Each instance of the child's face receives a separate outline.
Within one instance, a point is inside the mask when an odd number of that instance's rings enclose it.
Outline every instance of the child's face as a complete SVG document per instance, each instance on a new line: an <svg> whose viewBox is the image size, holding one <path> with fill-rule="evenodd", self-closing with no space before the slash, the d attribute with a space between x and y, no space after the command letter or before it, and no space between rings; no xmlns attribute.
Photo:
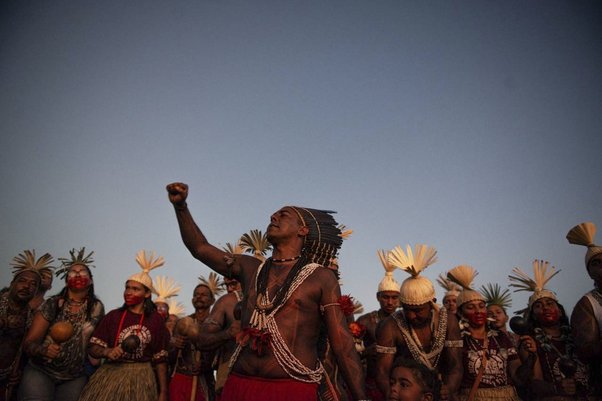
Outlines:
<svg viewBox="0 0 602 401"><path fill-rule="evenodd" d="M411 370L404 367L396 367L392 372L390 376L390 389L388 401L432 401L432 393L424 393L422 387L416 380Z"/></svg>

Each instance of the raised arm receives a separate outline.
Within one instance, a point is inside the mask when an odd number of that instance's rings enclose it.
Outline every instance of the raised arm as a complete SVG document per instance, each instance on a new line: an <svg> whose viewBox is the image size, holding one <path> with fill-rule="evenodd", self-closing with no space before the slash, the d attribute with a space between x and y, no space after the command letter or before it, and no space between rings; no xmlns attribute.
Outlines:
<svg viewBox="0 0 602 401"><path fill-rule="evenodd" d="M348 328L346 318L340 307L332 306L326 306L324 309L323 318L327 328L328 336L332 350L337 360L337 363L352 395L355 400L363 400L367 399L364 389L364 376L363 367L359 355L356 350L353 338ZM339 285L334 275L329 271L323 270L323 293L321 302L321 306L330 305L338 304L341 295Z"/></svg>
<svg viewBox="0 0 602 401"><path fill-rule="evenodd" d="M167 185L166 189L170 200L174 207L182 239L187 248L194 257L218 273L227 277L232 277L240 280L242 275L242 268L246 269L246 265L251 265L255 267L259 264L258 260L249 256L238 255L233 264L227 253L209 243L205 236L199 228L192 217L188 209L186 201L188 194L188 186L183 183L176 182Z"/></svg>

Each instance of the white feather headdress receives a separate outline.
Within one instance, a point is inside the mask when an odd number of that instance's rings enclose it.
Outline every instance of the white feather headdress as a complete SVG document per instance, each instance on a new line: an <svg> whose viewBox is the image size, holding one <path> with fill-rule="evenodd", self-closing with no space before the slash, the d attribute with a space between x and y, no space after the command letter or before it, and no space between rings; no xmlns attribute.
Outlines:
<svg viewBox="0 0 602 401"><path fill-rule="evenodd" d="M450 296L455 296L457 297L462 289L463 288L446 277L446 273L441 273L437 279L437 283L446 291L443 298Z"/></svg>
<svg viewBox="0 0 602 401"><path fill-rule="evenodd" d="M393 276L393 271L396 271L396 266L389 262L388 256L391 253L384 250L378 250L377 254L385 271L385 277L381 281L378 286L378 292L389 291L400 292L400 285Z"/></svg>
<svg viewBox="0 0 602 401"><path fill-rule="evenodd" d="M508 277L511 282L510 286L518 289L514 292L525 291L534 293L529 298L529 308L531 308L534 302L542 298L550 298L557 301L557 298L554 292L545 288L546 284L561 270L556 270L553 265L549 270L549 262L535 259L533 262L533 279L519 267L512 268L514 275L509 275Z"/></svg>
<svg viewBox="0 0 602 401"><path fill-rule="evenodd" d="M54 263L54 259L48 252L36 259L35 249L31 250L25 250L17 256L15 256L10 264L13 269L13 276L15 277L26 271L32 271L41 276L46 275L52 277L52 271L56 268L52 264Z"/></svg>
<svg viewBox="0 0 602 401"><path fill-rule="evenodd" d="M415 305L421 305L433 301L435 297L435 291L432 282L427 278L420 275L423 270L437 260L435 248L420 244L415 246L413 253L411 246L407 244L406 253L399 245L390 251L388 257L388 262L411 275L403 282L400 289L400 300L402 304Z"/></svg>
<svg viewBox="0 0 602 401"><path fill-rule="evenodd" d="M180 302L177 301L173 298L169 298L167 301L170 316L171 315L175 315L179 318L183 317L185 314L185 309L184 305Z"/></svg>
<svg viewBox="0 0 602 401"><path fill-rule="evenodd" d="M207 280L202 276L199 277L199 285L205 286L209 289L212 294L214 298L221 294L224 291L223 284L215 272L210 272Z"/></svg>
<svg viewBox="0 0 602 401"><path fill-rule="evenodd" d="M154 287L156 291L158 296L154 301L155 303L160 302L167 303L167 300L173 297L178 295L182 287L176 283L173 278L170 278L166 276L157 276L154 281Z"/></svg>
<svg viewBox="0 0 602 401"><path fill-rule="evenodd" d="M566 237L569 243L586 246L588 248L585 257L585 263L587 267L591 259L595 256L602 253L602 246L597 246L594 242L596 231L596 227L594 223L590 222L584 222L574 227L567 233Z"/></svg>
<svg viewBox="0 0 602 401"><path fill-rule="evenodd" d="M154 293L157 294L157 292L153 286L152 279L149 274L150 271L164 265L164 259L160 256L155 258L155 254L154 250L148 257L144 250L140 250L136 256L136 261L142 270L142 272L137 273L129 277L128 280L136 281L142 284L148 288Z"/></svg>
<svg viewBox="0 0 602 401"><path fill-rule="evenodd" d="M473 288L473 282L478 273L474 268L468 265L459 265L448 271L447 276L451 281L459 285L462 289L457 299L457 303L460 308L462 304L475 300L479 300L486 301L482 294L477 291Z"/></svg>

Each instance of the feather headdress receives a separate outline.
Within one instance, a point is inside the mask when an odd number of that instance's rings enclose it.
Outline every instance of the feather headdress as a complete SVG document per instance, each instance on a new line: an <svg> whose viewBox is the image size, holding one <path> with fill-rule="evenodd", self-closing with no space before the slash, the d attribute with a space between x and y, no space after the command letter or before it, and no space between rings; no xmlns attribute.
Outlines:
<svg viewBox="0 0 602 401"><path fill-rule="evenodd" d="M588 266L591 259L595 256L602 253L602 246L597 246L594 242L596 231L596 227L594 223L590 222L584 222L574 227L567 233L566 237L569 243L586 246L588 248L585 257L586 268Z"/></svg>
<svg viewBox="0 0 602 401"><path fill-rule="evenodd" d="M168 303L167 300L178 295L181 289L181 286L175 283L174 279L166 276L157 276L155 279L153 284L158 296L154 301L155 303L159 302Z"/></svg>
<svg viewBox="0 0 602 401"><path fill-rule="evenodd" d="M13 277L16 277L23 272L28 271L32 271L42 276L48 276L52 277L52 271L56 268L51 264L55 262L53 258L49 253L46 253L37 259L36 258L35 249L31 250L25 250L17 256L15 256L10 264L13 269Z"/></svg>
<svg viewBox="0 0 602 401"><path fill-rule="evenodd" d="M442 273L437 277L437 283L446 291L443 298L450 296L454 296L457 297L462 289L462 287L447 278L446 274Z"/></svg>
<svg viewBox="0 0 602 401"><path fill-rule="evenodd" d="M199 277L199 284L197 285L202 285L208 288L212 294L214 298L221 294L224 291L223 284L215 272L210 272L207 280L202 276Z"/></svg>
<svg viewBox="0 0 602 401"><path fill-rule="evenodd" d="M179 318L183 317L185 314L185 309L184 305L180 302L177 301L173 298L169 298L167 301L169 313L171 315L175 315Z"/></svg>
<svg viewBox="0 0 602 401"><path fill-rule="evenodd" d="M58 258L61 263L61 268L55 272L56 276L62 279L66 276L71 268L76 265L81 265L87 267L89 271L91 267L95 267L91 264L94 263L92 256L95 253L92 251L86 255L85 251L85 247L81 247L77 253L75 247L69 251L70 257L68 258Z"/></svg>
<svg viewBox="0 0 602 401"><path fill-rule="evenodd" d="M331 261L336 258L343 241L338 224L332 215L335 211L313 209L296 206L288 206L297 214L303 225L308 228L308 234L304 237L303 253L307 256L309 263L316 263L328 268Z"/></svg>
<svg viewBox="0 0 602 401"><path fill-rule="evenodd" d="M473 289L473 282L478 273L474 268L468 265L459 265L448 271L447 276L451 281L459 285L462 289L457 299L458 308L462 306L462 304L475 300L480 300L485 301L485 299L481 293Z"/></svg>
<svg viewBox="0 0 602 401"><path fill-rule="evenodd" d="M407 245L405 253L399 245L388 253L388 262L409 274L411 276L403 281L400 288L400 300L402 304L415 305L421 305L433 301L435 297L435 291L432 282L427 278L420 275L423 270L437 260L435 248L424 245L416 245L413 253L410 245Z"/></svg>
<svg viewBox="0 0 602 401"><path fill-rule="evenodd" d="M533 262L533 279L519 267L512 268L514 275L509 275L508 277L511 282L510 286L516 288L514 292L525 291L534 293L529 298L529 308L531 308L534 302L542 298L550 298L557 301L556 295L551 291L545 288L546 284L561 270L557 270L552 266L548 271L549 262L535 259Z"/></svg>
<svg viewBox="0 0 602 401"><path fill-rule="evenodd" d="M506 310L510 308L512 303L511 295L509 290L507 289L502 290L501 286L497 283L493 284L489 283L481 287L481 293L484 295L487 306L497 305Z"/></svg>
<svg viewBox="0 0 602 401"><path fill-rule="evenodd" d="M136 281L142 284L148 288L154 293L157 294L157 292L153 286L152 279L149 274L150 271L164 265L164 258L160 256L155 258L155 254L154 250L148 257L144 250L140 250L136 256L136 261L142 270L142 272L137 273L129 277L128 280Z"/></svg>
<svg viewBox="0 0 602 401"><path fill-rule="evenodd" d="M400 292L400 285L393 276L393 272L396 270L396 266L389 262L389 256L390 252L387 252L383 250L378 250L377 254L385 271L385 277L381 281L378 286L378 292L389 291Z"/></svg>

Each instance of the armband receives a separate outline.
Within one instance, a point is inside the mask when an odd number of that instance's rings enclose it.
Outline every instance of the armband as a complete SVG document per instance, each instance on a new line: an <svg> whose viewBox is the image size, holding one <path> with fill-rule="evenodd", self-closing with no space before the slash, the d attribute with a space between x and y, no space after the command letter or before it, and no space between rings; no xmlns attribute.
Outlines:
<svg viewBox="0 0 602 401"><path fill-rule="evenodd" d="M331 303L324 305L320 305L320 310L323 314L327 307L338 306L340 307L340 303L336 302L337 303Z"/></svg>
<svg viewBox="0 0 602 401"><path fill-rule="evenodd" d="M461 348L465 345L463 345L463 340L446 340L444 344L445 347L452 348Z"/></svg>
<svg viewBox="0 0 602 401"><path fill-rule="evenodd" d="M388 354L395 354L397 351L396 347L389 347L383 346L376 344L375 347L377 353Z"/></svg>

